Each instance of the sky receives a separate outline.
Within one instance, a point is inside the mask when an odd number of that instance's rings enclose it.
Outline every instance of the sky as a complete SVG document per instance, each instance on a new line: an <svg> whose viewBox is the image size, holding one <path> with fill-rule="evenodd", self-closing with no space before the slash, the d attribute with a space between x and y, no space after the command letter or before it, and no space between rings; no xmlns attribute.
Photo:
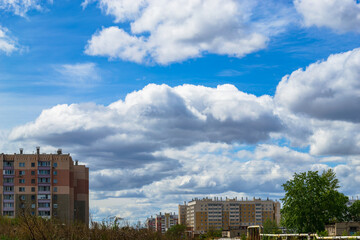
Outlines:
<svg viewBox="0 0 360 240"><path fill-rule="evenodd" d="M24 153L32 153L38 145L42 152L53 153L59 148L90 168L90 211L93 220L116 216L132 221L141 221L160 212L176 212L179 204L197 197L257 197L279 199L284 195L282 184L291 178L295 172L334 170L340 181L340 191L351 197L359 195L360 146L360 2L355 0L92 0L0 0L0 152L13 153L24 147Z"/></svg>

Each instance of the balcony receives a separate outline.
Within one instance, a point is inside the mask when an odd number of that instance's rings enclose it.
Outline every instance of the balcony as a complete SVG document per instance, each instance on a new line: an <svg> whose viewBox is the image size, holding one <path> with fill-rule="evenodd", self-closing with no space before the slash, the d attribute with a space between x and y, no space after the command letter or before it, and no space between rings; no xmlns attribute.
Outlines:
<svg viewBox="0 0 360 240"><path fill-rule="evenodd" d="M50 203L51 201L51 199L38 199L38 203Z"/></svg>
<svg viewBox="0 0 360 240"><path fill-rule="evenodd" d="M3 166L3 169L6 170L12 170L15 168L12 166Z"/></svg>
<svg viewBox="0 0 360 240"><path fill-rule="evenodd" d="M47 194L47 195L51 194L51 191L49 190L47 191L38 191L38 194Z"/></svg>
<svg viewBox="0 0 360 240"><path fill-rule="evenodd" d="M10 175L7 175L3 174L3 177L6 178L14 178L14 174Z"/></svg>
<svg viewBox="0 0 360 240"><path fill-rule="evenodd" d="M14 203L14 199L4 199L3 202L6 203Z"/></svg>
<svg viewBox="0 0 360 240"><path fill-rule="evenodd" d="M5 182L4 181L3 186L14 186L14 183L12 182Z"/></svg>
<svg viewBox="0 0 360 240"><path fill-rule="evenodd" d="M38 211L50 211L50 207L40 207L39 206Z"/></svg>
<svg viewBox="0 0 360 240"><path fill-rule="evenodd" d="M47 182L40 183L39 181L38 186L51 186L51 183L49 182L45 183Z"/></svg>
<svg viewBox="0 0 360 240"><path fill-rule="evenodd" d="M3 211L14 211L14 207L5 207L4 206Z"/></svg>
<svg viewBox="0 0 360 240"><path fill-rule="evenodd" d="M49 166L38 166L38 170L51 170L51 167Z"/></svg>

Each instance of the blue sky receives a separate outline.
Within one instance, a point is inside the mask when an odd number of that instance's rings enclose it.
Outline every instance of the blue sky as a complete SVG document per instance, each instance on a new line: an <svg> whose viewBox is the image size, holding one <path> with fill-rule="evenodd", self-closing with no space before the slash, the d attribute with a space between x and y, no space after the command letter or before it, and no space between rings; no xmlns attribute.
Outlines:
<svg viewBox="0 0 360 240"><path fill-rule="evenodd" d="M279 198L283 195L281 185L297 171L321 170L332 166L343 184L342 191L349 195L359 194L354 188L360 180L353 176L352 169L360 168L359 102L360 56L360 4L353 0L285 0L279 1L221 0L155 0L98 0L82 1L0 0L0 115L0 145L4 152L15 152L20 146L30 153L39 144L47 153L62 148L91 168L91 208L96 220L113 214L133 220L142 219L159 211L176 211L177 204L201 196L259 196Z"/></svg>

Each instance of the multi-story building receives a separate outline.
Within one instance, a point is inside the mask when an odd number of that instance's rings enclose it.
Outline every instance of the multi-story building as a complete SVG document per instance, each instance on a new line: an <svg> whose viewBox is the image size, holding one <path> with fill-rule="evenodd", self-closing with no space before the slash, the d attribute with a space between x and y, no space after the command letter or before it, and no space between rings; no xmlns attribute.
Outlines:
<svg viewBox="0 0 360 240"><path fill-rule="evenodd" d="M178 215L177 215L170 213L166 213L162 214L160 211L159 215L156 215L155 218L151 216L151 218L149 218L146 220L146 224L148 229L163 233L164 233L170 228L173 226L178 224Z"/></svg>
<svg viewBox="0 0 360 240"><path fill-rule="evenodd" d="M210 229L221 229L225 230L238 229L245 229L251 225L261 225L268 219L280 223L280 204L278 201L255 199L251 200L245 199L238 200L237 198L231 199L227 198L223 199L217 197L213 199L209 198L198 199L194 199L187 204L179 205L179 214L180 224L185 224L192 233L193 234L200 234L205 233Z"/></svg>
<svg viewBox="0 0 360 240"><path fill-rule="evenodd" d="M40 149L38 146L35 154L25 154L21 148L19 154L0 154L0 213L4 216L19 216L24 213L45 217L54 217L66 222L81 221L87 223L89 222L89 169L83 165L78 165L78 161L74 162L69 154L63 154L60 148L56 154L40 154Z"/></svg>

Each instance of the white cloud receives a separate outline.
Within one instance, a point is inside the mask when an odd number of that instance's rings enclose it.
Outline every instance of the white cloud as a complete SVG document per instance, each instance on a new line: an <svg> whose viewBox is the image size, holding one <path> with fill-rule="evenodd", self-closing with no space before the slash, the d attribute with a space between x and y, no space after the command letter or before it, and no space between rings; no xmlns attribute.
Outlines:
<svg viewBox="0 0 360 240"><path fill-rule="evenodd" d="M0 0L0 10L2 9L8 11L10 11L17 15L23 16L24 17L28 11L33 9L40 10L41 10L41 4L42 0Z"/></svg>
<svg viewBox="0 0 360 240"><path fill-rule="evenodd" d="M66 143L68 136L79 134L79 138L82 133L86 134L86 145L99 141L103 142L122 141L127 138L126 144L141 144L143 140L156 139L151 145L155 145L159 147L171 145L187 145L199 141L255 142L269 138L269 132L276 132L282 129L281 123L273 112L272 105L272 99L268 96L258 97L241 92L231 85L222 85L215 88L187 85L171 88L165 85L156 85L150 84L140 91L129 94L124 101L120 100L108 106L88 104L59 105L48 110L44 110L35 122L14 129L11 135L13 139L34 138L42 138L48 142L56 141L60 143L62 138ZM84 144L84 142L76 140L77 144ZM156 131L159 127L162 131Z"/></svg>
<svg viewBox="0 0 360 240"><path fill-rule="evenodd" d="M352 31L356 32L360 32L360 3L355 0L294 0L295 7L299 13L303 16L306 27L307 26L327 27L335 30L341 32Z"/></svg>
<svg viewBox="0 0 360 240"><path fill-rule="evenodd" d="M331 55L326 61L322 61L309 65L305 70L300 69L283 78L277 87L275 98L278 105L286 108L295 113L302 114L318 119L329 120L338 120L354 122L360 122L360 69L360 49L355 49L348 52Z"/></svg>
<svg viewBox="0 0 360 240"><path fill-rule="evenodd" d="M282 79L277 88L275 96L276 108L281 120L289 127L285 132L287 136L295 145L310 146L310 153L318 155L348 155L359 154L359 148L360 96L360 49L356 49L343 53L331 55L327 60L317 62L308 66L305 70L301 69L295 71Z"/></svg>
<svg viewBox="0 0 360 240"><path fill-rule="evenodd" d="M61 65L56 67L56 71L58 71L61 75L61 79L60 77L61 82L57 81L53 84L69 86L72 87L78 87L82 88L91 87L101 81L101 77L95 63L79 63L75 64L67 64Z"/></svg>
<svg viewBox="0 0 360 240"><path fill-rule="evenodd" d="M12 38L8 36L8 31L7 29L0 26L0 53L3 52L7 54L9 54L17 50L18 50L18 48L15 40Z"/></svg>
<svg viewBox="0 0 360 240"><path fill-rule="evenodd" d="M265 11L259 10L263 15L257 14L257 21L252 21L253 10L262 8L253 1L219 0L156 0L152 1L146 0L131 1L127 0L116 1L112 0L99 0L99 6L106 14L114 16L116 22L123 22L130 21L131 29L130 33L126 32L118 27L105 28L93 35L86 48L85 52L90 55L107 56L112 59L117 58L140 63L155 62L161 64L166 64L183 61L190 58L200 57L205 53L209 53L240 57L266 47L270 35L275 34L287 24L285 20L278 17L276 13L286 14L280 10L282 6L266 5L278 10L269 14L265 14L269 9ZM85 6L89 3L84 1Z"/></svg>

